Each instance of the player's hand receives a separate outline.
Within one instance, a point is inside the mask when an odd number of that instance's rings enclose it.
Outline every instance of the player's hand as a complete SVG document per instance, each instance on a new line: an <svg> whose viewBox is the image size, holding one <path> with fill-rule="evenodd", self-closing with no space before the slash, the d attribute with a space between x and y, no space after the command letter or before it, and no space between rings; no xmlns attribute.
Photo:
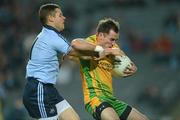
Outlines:
<svg viewBox="0 0 180 120"><path fill-rule="evenodd" d="M107 55L120 56L125 55L123 51L118 48L106 48L104 49L105 55Z"/></svg>
<svg viewBox="0 0 180 120"><path fill-rule="evenodd" d="M133 63L132 62L130 67L129 65L124 72L124 76L122 77L125 77L133 75L137 70L137 68L135 64Z"/></svg>
<svg viewBox="0 0 180 120"><path fill-rule="evenodd" d="M111 48L111 55L117 56L121 56L126 54L120 49L118 48Z"/></svg>
<svg viewBox="0 0 180 120"><path fill-rule="evenodd" d="M103 51L99 52L98 57L94 57L93 56L94 60L98 60L103 59L106 55L106 53L104 49Z"/></svg>
<svg viewBox="0 0 180 120"><path fill-rule="evenodd" d="M117 50L110 48L104 48L104 50L99 52L99 56L98 57L94 57L95 60L99 60L103 58L108 55L112 55L112 52L114 52L114 54L120 52L116 49Z"/></svg>
<svg viewBox="0 0 180 120"><path fill-rule="evenodd" d="M104 50L100 52L99 53L99 57L94 57L95 60L99 60L103 58L108 55L114 55L112 56L121 55L119 56L124 55L123 51L117 48L104 48Z"/></svg>

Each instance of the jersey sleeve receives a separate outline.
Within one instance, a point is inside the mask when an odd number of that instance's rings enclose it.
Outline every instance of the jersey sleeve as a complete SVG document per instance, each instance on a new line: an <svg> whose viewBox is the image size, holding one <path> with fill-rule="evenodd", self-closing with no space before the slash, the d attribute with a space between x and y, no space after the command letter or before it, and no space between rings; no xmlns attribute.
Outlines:
<svg viewBox="0 0 180 120"><path fill-rule="evenodd" d="M71 46L70 45L65 38L62 38L58 36L59 37L53 37L52 42L52 44L51 44L53 48L54 49L59 52L66 54L71 50Z"/></svg>

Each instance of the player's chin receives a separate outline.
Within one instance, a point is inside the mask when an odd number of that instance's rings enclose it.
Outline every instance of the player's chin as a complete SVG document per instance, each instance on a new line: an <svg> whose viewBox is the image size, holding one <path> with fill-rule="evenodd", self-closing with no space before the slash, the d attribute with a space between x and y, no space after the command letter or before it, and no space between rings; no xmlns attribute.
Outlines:
<svg viewBox="0 0 180 120"><path fill-rule="evenodd" d="M64 26L61 28L61 32L62 31L65 29Z"/></svg>
<svg viewBox="0 0 180 120"><path fill-rule="evenodd" d="M66 26L62 25L59 27L60 31L62 31L66 28L64 27Z"/></svg>

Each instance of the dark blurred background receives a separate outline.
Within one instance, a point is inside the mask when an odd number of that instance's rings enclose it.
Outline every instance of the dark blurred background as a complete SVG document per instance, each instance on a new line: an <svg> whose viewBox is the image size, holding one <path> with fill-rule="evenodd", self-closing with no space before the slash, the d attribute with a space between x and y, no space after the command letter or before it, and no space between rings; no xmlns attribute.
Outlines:
<svg viewBox="0 0 180 120"><path fill-rule="evenodd" d="M41 25L38 18L38 12L39 6L50 1L60 4L65 17L66 17L66 28L62 34L70 41L74 38L83 38L95 33L95 28L99 20L105 17L111 17L120 22L121 27L119 44L129 57L136 63L138 70L134 76L127 78L114 78L113 82L115 95L120 99L135 107L147 115L152 120L180 120L180 38L180 0L79 0L71 1L66 0L62 1L58 0L5 0L0 0L0 120L33 120L29 118L25 109L22 103L22 94L25 81L25 66L27 62L29 50L34 39L41 29ZM81 80L78 66L71 62L64 62L64 63L60 72L60 79L57 83L57 87L62 95L68 100L78 113L82 120L92 120L92 118L85 110L83 104L83 99L81 87Z"/></svg>

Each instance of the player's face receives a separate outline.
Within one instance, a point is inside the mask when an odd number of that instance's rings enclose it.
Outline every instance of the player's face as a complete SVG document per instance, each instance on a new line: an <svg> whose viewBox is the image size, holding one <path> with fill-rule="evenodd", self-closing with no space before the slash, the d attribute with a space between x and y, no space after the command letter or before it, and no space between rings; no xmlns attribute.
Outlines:
<svg viewBox="0 0 180 120"><path fill-rule="evenodd" d="M110 29L109 34L105 33L104 32L101 40L102 43L100 44L103 44L103 47L108 48L112 48L114 44L115 44L119 37L119 34L115 32L112 30L111 31Z"/></svg>
<svg viewBox="0 0 180 120"><path fill-rule="evenodd" d="M65 16L64 18L63 14L61 10L57 8L58 9L55 9L54 23L55 28L60 31L62 31L64 28Z"/></svg>

